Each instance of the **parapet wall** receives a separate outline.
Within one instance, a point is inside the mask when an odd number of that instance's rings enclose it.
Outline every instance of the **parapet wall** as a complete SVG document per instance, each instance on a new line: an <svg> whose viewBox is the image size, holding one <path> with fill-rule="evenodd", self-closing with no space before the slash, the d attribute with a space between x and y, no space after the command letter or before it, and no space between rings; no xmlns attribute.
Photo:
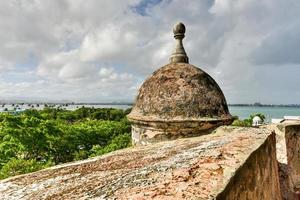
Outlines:
<svg viewBox="0 0 300 200"><path fill-rule="evenodd" d="M300 124L289 124L285 126L285 132L286 148L287 158L288 176L288 180L289 190L294 193L299 195L298 196L300 200Z"/></svg>
<svg viewBox="0 0 300 200"><path fill-rule="evenodd" d="M300 155L300 123L296 121L288 121L278 124L271 124L263 127L276 132L276 144L277 158L279 169L279 174L281 191L283 200L293 200L300 199Z"/></svg>
<svg viewBox="0 0 300 200"><path fill-rule="evenodd" d="M21 199L129 199L162 199L166 200L183 199L197 199L201 200L218 199L234 200L239 199L280 200L280 195L277 171L274 133L266 129L248 128L240 128L224 126L216 129L213 133L197 137L181 139L125 149L92 159L58 166L32 173L0 181L0 200Z"/></svg>
<svg viewBox="0 0 300 200"><path fill-rule="evenodd" d="M276 156L276 140L274 132L265 141L258 149L251 153L243 165L237 170L224 190L217 196L216 200L235 200L239 199L264 200L270 199L275 200L281 200L280 185L279 183L278 168Z"/></svg>

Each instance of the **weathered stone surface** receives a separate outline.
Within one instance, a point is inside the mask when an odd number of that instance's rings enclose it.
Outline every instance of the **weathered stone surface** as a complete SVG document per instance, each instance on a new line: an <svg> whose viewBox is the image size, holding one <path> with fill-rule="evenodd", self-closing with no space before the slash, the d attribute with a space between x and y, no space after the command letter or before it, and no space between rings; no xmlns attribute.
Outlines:
<svg viewBox="0 0 300 200"><path fill-rule="evenodd" d="M230 124L232 120L230 117L226 121L225 119L221 120L213 119L215 120L208 120L210 119L200 121L164 122L147 122L137 121L132 124L132 141L134 145L140 145L138 144L144 145L158 142L163 141L174 140L174 139L190 137L203 135L211 133L215 127L220 126L224 124Z"/></svg>
<svg viewBox="0 0 300 200"><path fill-rule="evenodd" d="M296 193L300 194L300 124L296 124L292 125L286 125L285 128L285 135L287 150L287 155L288 169L290 173L289 180L291 188L292 191Z"/></svg>
<svg viewBox="0 0 300 200"><path fill-rule="evenodd" d="M195 121L213 119L231 118L225 98L217 83L206 73L200 69L192 65L185 63L171 63L157 70L144 82L139 91L132 111L129 115L129 118L134 120L149 121L174 122L181 121Z"/></svg>
<svg viewBox="0 0 300 200"><path fill-rule="evenodd" d="M216 200L230 200L245 199L254 200L258 199L263 200L263 199L282 200L281 196L279 180L277 160L276 157L276 143L275 134L274 134L269 138L254 152L249 156L244 164L235 172L235 176L232 177L229 183L223 191L217 196Z"/></svg>
<svg viewBox="0 0 300 200"><path fill-rule="evenodd" d="M300 123L294 122L286 122L281 124L271 124L264 127L268 129L275 131L276 135L276 141L277 157L279 168L279 173L281 190L282 196L284 200L291 200L300 199L300 192L299 188L300 176L299 170L300 170L300 127Z"/></svg>
<svg viewBox="0 0 300 200"><path fill-rule="evenodd" d="M268 130L275 131L276 135L276 153L277 157L279 174L280 188L281 193L283 200L292 200L294 199L294 195L290 192L288 180L288 175L287 162L286 143L284 130L284 125L280 124L270 124L265 126L262 128L267 128Z"/></svg>
<svg viewBox="0 0 300 200"><path fill-rule="evenodd" d="M222 199L221 197L228 199L244 199L239 197L252 197L250 199L280 199L279 185L276 174L275 145L274 135L266 129L219 127L213 134L203 136L158 143L147 146L141 146L118 151L92 159L58 166L37 172L0 181L0 199L104 199L211 199Z"/></svg>
<svg viewBox="0 0 300 200"><path fill-rule="evenodd" d="M186 63L171 63L154 72L152 76L144 82L140 89L134 106L131 113L127 116L133 124L132 133L133 144L143 144L166 140L167 139L173 139L202 134L200 131L207 130L206 135L213 128L222 125L232 123L232 118L229 112L225 98L221 90L215 81L205 72L198 68Z"/></svg>

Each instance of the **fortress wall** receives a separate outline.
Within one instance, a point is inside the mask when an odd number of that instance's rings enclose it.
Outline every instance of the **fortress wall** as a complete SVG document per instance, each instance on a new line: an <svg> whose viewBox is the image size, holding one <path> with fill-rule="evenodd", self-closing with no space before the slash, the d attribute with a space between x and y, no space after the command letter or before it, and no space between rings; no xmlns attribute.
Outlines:
<svg viewBox="0 0 300 200"><path fill-rule="evenodd" d="M0 181L0 200L21 199L27 200L36 199L136 199L153 200L194 199L205 200L228 199L279 200L280 196L275 148L275 134L271 131L266 129L224 126L217 128L212 134L196 137L181 139L124 149L91 159L57 166L36 172L14 177Z"/></svg>
<svg viewBox="0 0 300 200"><path fill-rule="evenodd" d="M276 144L275 133L272 133L257 150L251 153L243 165L236 171L234 176L230 180L230 181L222 192L218 195L216 199L219 200L254 199L259 199L263 200L265 199L280 200L281 198L279 179L278 172L278 168L276 156Z"/></svg>
<svg viewBox="0 0 300 200"><path fill-rule="evenodd" d="M290 191L297 194L298 193L299 198L300 196L300 124L292 124L290 125L286 125L285 128L285 133L287 160L288 177L289 187Z"/></svg>

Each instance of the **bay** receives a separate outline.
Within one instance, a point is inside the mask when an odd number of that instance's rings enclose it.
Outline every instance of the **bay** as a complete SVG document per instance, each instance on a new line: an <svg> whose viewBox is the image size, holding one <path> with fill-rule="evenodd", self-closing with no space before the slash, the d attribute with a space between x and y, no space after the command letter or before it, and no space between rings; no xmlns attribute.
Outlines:
<svg viewBox="0 0 300 200"><path fill-rule="evenodd" d="M298 107L290 107L278 106L274 107L264 106L229 106L230 113L234 116L238 116L241 119L245 119L249 117L252 114L260 113L265 115L266 119L266 122L270 122L272 118L273 119L281 119L285 116L300 116L300 108Z"/></svg>
<svg viewBox="0 0 300 200"><path fill-rule="evenodd" d="M300 116L300 107L292 107L276 106L272 107L268 106L229 106L229 110L231 114L231 115L240 117L238 118L241 119L246 119L252 114L260 113L265 115L266 117L266 122L270 122L273 118L281 119L285 116ZM69 110L75 110L84 106L84 107L105 108L109 108L126 109L131 107L131 105L123 105L117 104L119 105L103 104L79 104L73 105L71 104L67 106L57 105L54 107L58 107ZM14 110L15 107L16 109L16 105L13 106L9 104L4 105L6 106L0 107L0 112L5 110L3 109L7 108L9 110ZM23 110L31 108L32 107L25 104L23 105L18 105L18 110ZM44 108L43 104L37 106L37 104L31 104L35 107L33 108L40 110Z"/></svg>

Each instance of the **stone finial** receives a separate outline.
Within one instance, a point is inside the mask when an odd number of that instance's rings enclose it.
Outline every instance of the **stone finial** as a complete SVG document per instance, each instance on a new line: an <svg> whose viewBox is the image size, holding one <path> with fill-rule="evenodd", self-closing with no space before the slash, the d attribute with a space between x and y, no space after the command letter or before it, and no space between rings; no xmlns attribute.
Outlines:
<svg viewBox="0 0 300 200"><path fill-rule="evenodd" d="M174 50L170 58L170 63L189 63L188 58L188 56L187 56L184 48L183 45L182 41L185 36L185 25L182 23L180 22L176 24L173 29L174 37L176 40L176 45Z"/></svg>

